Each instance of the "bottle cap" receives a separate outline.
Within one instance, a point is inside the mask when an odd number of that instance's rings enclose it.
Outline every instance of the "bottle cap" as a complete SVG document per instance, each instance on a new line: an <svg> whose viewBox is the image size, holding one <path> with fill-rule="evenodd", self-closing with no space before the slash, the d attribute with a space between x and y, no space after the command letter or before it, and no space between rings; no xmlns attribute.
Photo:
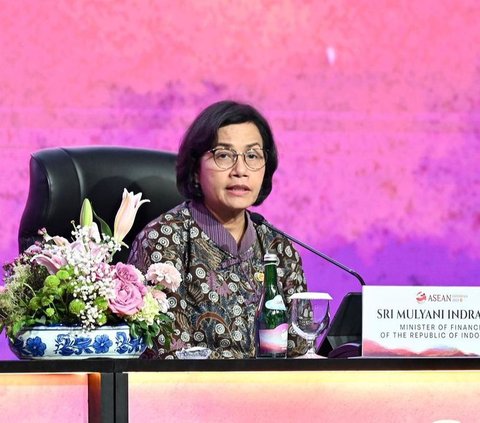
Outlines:
<svg viewBox="0 0 480 423"><path fill-rule="evenodd" d="M276 254L272 253L266 253L264 256L264 262L269 263L274 263L278 265L279 261L279 260Z"/></svg>

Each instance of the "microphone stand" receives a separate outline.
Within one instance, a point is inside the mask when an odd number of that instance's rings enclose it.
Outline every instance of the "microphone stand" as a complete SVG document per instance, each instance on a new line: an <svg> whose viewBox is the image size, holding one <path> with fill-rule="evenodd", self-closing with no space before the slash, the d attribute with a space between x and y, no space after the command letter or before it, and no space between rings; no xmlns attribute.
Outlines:
<svg viewBox="0 0 480 423"><path fill-rule="evenodd" d="M266 226L272 230L284 236L290 240L322 258L327 261L336 266L347 272L353 276L359 281L362 286L365 286L365 283L363 279L358 273L325 254L311 247L303 242L284 232L275 227L266 221L262 216L257 213L251 213L252 218L253 222L257 220L256 216L252 216L253 214L261 217L261 222L257 222Z"/></svg>

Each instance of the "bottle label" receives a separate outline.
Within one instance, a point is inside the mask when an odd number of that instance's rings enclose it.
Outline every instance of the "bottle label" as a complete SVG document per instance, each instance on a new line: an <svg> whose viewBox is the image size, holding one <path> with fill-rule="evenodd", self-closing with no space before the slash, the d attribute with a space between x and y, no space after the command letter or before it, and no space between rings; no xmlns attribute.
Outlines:
<svg viewBox="0 0 480 423"><path fill-rule="evenodd" d="M286 311L286 308L283 300L281 296L282 295L276 295L274 298L265 302L265 307L268 309L273 310L277 310Z"/></svg>
<svg viewBox="0 0 480 423"><path fill-rule="evenodd" d="M259 329L259 349L261 354L282 353L286 353L287 349L288 337L288 323L283 323L273 329Z"/></svg>

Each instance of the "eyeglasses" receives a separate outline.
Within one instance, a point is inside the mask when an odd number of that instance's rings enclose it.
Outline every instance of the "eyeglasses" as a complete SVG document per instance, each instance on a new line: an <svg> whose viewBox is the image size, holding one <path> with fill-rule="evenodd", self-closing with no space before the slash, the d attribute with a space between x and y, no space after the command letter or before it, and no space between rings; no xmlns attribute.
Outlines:
<svg viewBox="0 0 480 423"><path fill-rule="evenodd" d="M260 148L253 148L243 153L239 153L232 149L218 147L208 151L213 154L213 159L218 167L225 170L229 169L235 166L239 156L243 156L245 165L251 170L257 170L261 169L266 165L267 159L267 152Z"/></svg>

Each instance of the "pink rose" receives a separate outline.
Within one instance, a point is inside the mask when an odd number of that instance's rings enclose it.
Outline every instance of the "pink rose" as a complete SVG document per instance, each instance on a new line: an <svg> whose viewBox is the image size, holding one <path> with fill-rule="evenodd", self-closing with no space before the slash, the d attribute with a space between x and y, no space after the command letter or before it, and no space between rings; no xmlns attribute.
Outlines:
<svg viewBox="0 0 480 423"><path fill-rule="evenodd" d="M174 292L178 289L181 281L181 276L179 272L173 265L164 263L157 263L149 266L147 273L146 278L149 281L154 285L162 285Z"/></svg>
<svg viewBox="0 0 480 423"><path fill-rule="evenodd" d="M144 302L144 298L147 293L147 289L143 282L143 277L139 271L134 266L117 263L115 270L115 276L114 280L115 286L114 298L109 300L109 306L112 312L120 316L127 316L132 315L139 311L143 306Z"/></svg>
<svg viewBox="0 0 480 423"><path fill-rule="evenodd" d="M116 277L126 282L134 282L138 281L143 282L144 278L141 272L134 266L129 264L117 263L115 269Z"/></svg>

